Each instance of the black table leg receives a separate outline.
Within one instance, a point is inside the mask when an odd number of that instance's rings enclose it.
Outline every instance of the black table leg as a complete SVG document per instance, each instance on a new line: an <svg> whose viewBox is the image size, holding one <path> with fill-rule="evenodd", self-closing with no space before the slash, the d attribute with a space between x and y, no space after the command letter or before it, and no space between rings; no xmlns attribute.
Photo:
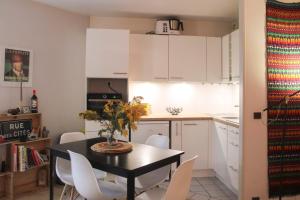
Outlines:
<svg viewBox="0 0 300 200"><path fill-rule="evenodd" d="M53 188L54 176L53 178L54 174L54 161L53 154L50 150L50 172L49 183L50 181L49 186L49 191L50 195L49 193L50 200L53 200Z"/></svg>
<svg viewBox="0 0 300 200"><path fill-rule="evenodd" d="M134 200L135 192L135 177L133 175L129 175L127 178L127 200Z"/></svg>
<svg viewBox="0 0 300 200"><path fill-rule="evenodd" d="M177 159L177 164L176 162L177 165L177 169L179 167L181 162L180 157Z"/></svg>

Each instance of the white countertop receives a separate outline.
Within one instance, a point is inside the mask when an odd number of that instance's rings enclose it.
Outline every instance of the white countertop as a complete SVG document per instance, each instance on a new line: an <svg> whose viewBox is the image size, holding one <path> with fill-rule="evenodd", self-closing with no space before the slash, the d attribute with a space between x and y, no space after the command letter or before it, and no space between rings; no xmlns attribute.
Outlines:
<svg viewBox="0 0 300 200"><path fill-rule="evenodd" d="M166 113L157 114L159 113L155 114L151 114L146 116L144 116L140 119L143 121L166 121L185 120L215 120L222 123L227 123L225 124L231 125L235 127L239 127L239 119L236 114L207 114L203 113L195 114L185 114L173 115Z"/></svg>

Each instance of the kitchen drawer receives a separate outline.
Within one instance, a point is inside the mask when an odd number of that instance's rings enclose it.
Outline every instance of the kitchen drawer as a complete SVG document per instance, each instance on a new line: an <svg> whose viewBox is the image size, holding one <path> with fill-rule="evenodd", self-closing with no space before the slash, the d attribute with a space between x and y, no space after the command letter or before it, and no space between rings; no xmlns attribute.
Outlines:
<svg viewBox="0 0 300 200"><path fill-rule="evenodd" d="M233 142L229 142L228 145L228 158L227 162L228 166L230 166L237 170L239 169L239 149Z"/></svg>
<svg viewBox="0 0 300 200"><path fill-rule="evenodd" d="M237 148L239 148L239 139L238 135L234 134L233 134L230 132L228 132L228 143L233 146Z"/></svg>
<svg viewBox="0 0 300 200"><path fill-rule="evenodd" d="M157 121L153 122L138 122L137 126L137 130L133 131L132 132L131 136L132 140L132 142L144 144L151 135L154 135L159 134L167 136L169 139L169 124L168 122L164 122Z"/></svg>
<svg viewBox="0 0 300 200"><path fill-rule="evenodd" d="M230 184L237 192L239 188L239 173L237 169L236 169L232 166L228 166L229 178Z"/></svg>
<svg viewBox="0 0 300 200"><path fill-rule="evenodd" d="M228 128L226 124L221 123L217 122L215 122L216 129L219 130L226 131L227 133Z"/></svg>
<svg viewBox="0 0 300 200"><path fill-rule="evenodd" d="M235 127L229 126L228 127L228 132L237 136L238 138L239 134L239 129Z"/></svg>
<svg viewBox="0 0 300 200"><path fill-rule="evenodd" d="M234 143L234 146L237 146L235 145L239 146L239 129L231 126L228 126L228 139L229 143Z"/></svg>

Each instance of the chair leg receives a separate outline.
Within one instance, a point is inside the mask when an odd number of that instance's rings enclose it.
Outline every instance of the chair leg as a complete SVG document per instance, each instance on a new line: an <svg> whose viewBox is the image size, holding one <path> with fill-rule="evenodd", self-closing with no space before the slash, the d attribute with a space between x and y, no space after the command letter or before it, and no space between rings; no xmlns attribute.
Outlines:
<svg viewBox="0 0 300 200"><path fill-rule="evenodd" d="M72 187L71 190L70 196L70 200L73 200L74 192L74 187Z"/></svg>
<svg viewBox="0 0 300 200"><path fill-rule="evenodd" d="M75 187L74 191L75 190L74 200L76 200L80 195L77 191Z"/></svg>
<svg viewBox="0 0 300 200"><path fill-rule="evenodd" d="M63 195L64 197L67 187L66 183L63 188L63 190L60 197L60 200L63 200Z"/></svg>

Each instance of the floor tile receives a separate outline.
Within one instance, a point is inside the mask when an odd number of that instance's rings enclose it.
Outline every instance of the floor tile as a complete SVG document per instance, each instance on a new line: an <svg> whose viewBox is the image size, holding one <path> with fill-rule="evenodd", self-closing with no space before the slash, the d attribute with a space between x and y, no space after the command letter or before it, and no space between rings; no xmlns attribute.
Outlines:
<svg viewBox="0 0 300 200"><path fill-rule="evenodd" d="M216 178L212 177L207 177L203 178L193 178L191 183L189 195L188 193L188 200L236 200L238 199L235 194L228 189L223 183ZM37 191L33 193L26 193L20 197L17 197L16 200L39 200L48 199L48 189L45 188L45 190L39 191ZM53 199L59 199L63 186L56 186L54 196L56 197ZM167 181L163 183L159 186L166 189L170 183ZM76 200L83 200L85 199L79 196ZM64 200L68 199L67 196L64 198Z"/></svg>

